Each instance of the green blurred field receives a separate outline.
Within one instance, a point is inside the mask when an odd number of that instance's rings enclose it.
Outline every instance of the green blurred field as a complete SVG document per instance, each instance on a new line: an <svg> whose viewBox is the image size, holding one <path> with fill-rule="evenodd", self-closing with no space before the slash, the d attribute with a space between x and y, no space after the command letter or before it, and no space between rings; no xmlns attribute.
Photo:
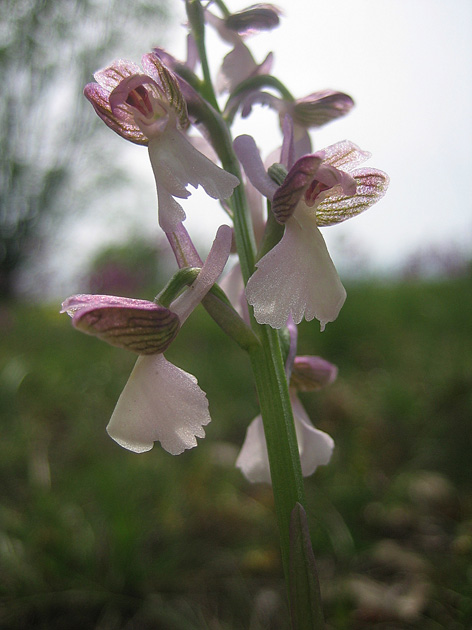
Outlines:
<svg viewBox="0 0 472 630"><path fill-rule="evenodd" d="M1 307L0 424L0 629L131 630L282 630L288 627L270 487L249 485L233 466L247 426L258 410L247 359L220 331L201 308L195 312L165 356L197 376L210 401L213 421L198 448L174 458L158 447L143 456L125 452L107 437L104 429L135 357L76 332L57 308L5 304ZM337 445L332 462L306 481L310 522L323 593L328 629L459 629L472 627L472 278L443 281L383 285L370 282L348 287L348 299L339 319L320 334L316 324L301 326L299 353L321 355L339 366L339 380L326 390L302 397L315 424L332 435Z"/></svg>

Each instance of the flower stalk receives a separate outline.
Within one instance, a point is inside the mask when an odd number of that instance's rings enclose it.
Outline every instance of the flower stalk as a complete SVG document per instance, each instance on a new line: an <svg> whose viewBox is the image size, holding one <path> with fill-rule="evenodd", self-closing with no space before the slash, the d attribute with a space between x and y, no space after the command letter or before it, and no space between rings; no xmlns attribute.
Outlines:
<svg viewBox="0 0 472 630"><path fill-rule="evenodd" d="M261 63L256 62L244 39L257 31L275 29L282 11L269 4L256 4L232 14L221 0L203 6L200 0L185 0L189 26L187 62L181 62L159 47L142 57L142 67L120 59L96 73L83 92L106 125L127 140L147 147L157 189L159 224L167 238L179 269L153 301L102 295L75 295L62 304L77 329L140 355L106 428L109 434L120 446L138 453L152 449L155 441L174 456L197 445L197 439L205 437L204 427L211 421L208 402L195 377L169 362L163 355L195 308L201 303L216 323L249 355L261 413L249 425L236 465L249 481L271 483L280 536L280 547L293 630L319 630L324 627L320 592L306 514L303 478L329 462L334 445L332 437L313 426L297 395L298 391L314 391L335 381L337 368L321 357L297 356L297 323L316 318L322 326L335 320L347 296L319 228L337 224L366 210L384 195L389 179L382 171L357 166L371 155L347 140L313 153L308 131L346 115L354 104L350 95L327 89L296 99L271 72L273 55L270 51ZM192 195L189 187L202 187L210 198L219 199L233 226L221 225L204 263L184 225L186 214L179 201ZM244 120L255 105L265 105L277 113L284 142L267 170L254 138L244 134L233 140L230 127L238 110ZM224 57L216 82L212 81L205 42L206 23L233 49ZM236 250L239 261L223 279L225 292L217 284L230 255ZM229 92L225 108L221 109L217 97ZM204 136L197 138L189 133L194 124ZM202 78L195 73L199 60ZM212 13L216 6L222 17Z"/></svg>
<svg viewBox="0 0 472 630"><path fill-rule="evenodd" d="M288 592L290 599L290 525L294 508L305 503L303 480L293 417L283 359L277 331L265 325L261 325L251 316L251 325L260 340L260 346L254 346L249 351L264 427L267 444L275 506L280 536L281 553ZM243 277L245 283L254 270L256 252L253 232L248 208L243 188L239 186L234 191L231 200L233 215L234 234ZM225 170L241 178L239 162L232 148L232 140L226 123L218 112L205 103L198 101L199 120L204 124L212 139ZM291 608L303 606L311 610L314 602L297 600L290 602ZM308 611L298 611L298 617L305 618ZM190 103L188 111L192 114L192 107ZM198 107L193 106L193 114Z"/></svg>

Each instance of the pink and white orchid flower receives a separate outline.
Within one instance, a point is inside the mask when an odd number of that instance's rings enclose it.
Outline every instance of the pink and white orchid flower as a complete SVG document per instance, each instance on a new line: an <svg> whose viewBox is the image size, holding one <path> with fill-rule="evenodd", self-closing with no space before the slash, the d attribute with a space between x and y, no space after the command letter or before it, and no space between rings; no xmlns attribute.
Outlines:
<svg viewBox="0 0 472 630"><path fill-rule="evenodd" d="M303 476L307 477L314 473L317 467L329 463L334 447L334 441L328 434L314 427L297 395L297 391L312 391L328 385L336 379L337 367L320 357L297 357L294 362L290 387L290 397L292 408ZM236 461L236 465L250 482L255 483L260 482L271 483L269 461L263 425L262 416L258 415L249 425L243 445Z"/></svg>
<svg viewBox="0 0 472 630"><path fill-rule="evenodd" d="M243 81L253 76L267 74L271 71L273 60L273 55L271 51L260 64L255 61L249 49L243 41L246 36L260 31L273 29L279 25L279 16L281 12L277 7L269 4L258 4L242 11L232 14L225 18L220 18L209 11L205 10L205 18L208 23L213 26L223 40L233 46L232 50L225 56L216 81L216 88L219 93L231 92Z"/></svg>
<svg viewBox="0 0 472 630"><path fill-rule="evenodd" d="M256 188L272 202L272 210L278 222L285 225L284 237L256 264L257 269L248 282L246 289L247 300L254 308L256 321L277 328L283 327L291 314L296 325L304 318L308 321L318 318L322 331L327 323L335 320L345 300L346 293L331 259L319 228L336 224L361 213L379 200L385 194L389 180L386 174L376 169L356 167L371 156L349 141L340 142L314 154L304 156L295 162L282 185L278 186L265 171L253 138L249 136L238 136L233 145L248 177Z"/></svg>
<svg viewBox="0 0 472 630"><path fill-rule="evenodd" d="M67 312L72 318L73 325L81 331L97 336L113 345L129 349L140 355L117 403L107 428L108 434L121 446L138 453L152 449L155 441L159 441L164 449L174 455L196 446L197 439L205 436L204 428L211 420L206 396L199 386L195 377L170 363L162 354L174 339L182 324L211 288L222 272L230 253L232 236L232 230L227 226L221 226L208 256L196 280L166 308L151 302L111 296L87 295L72 296L63 303L61 312Z"/></svg>
<svg viewBox="0 0 472 630"><path fill-rule="evenodd" d="M294 148L296 157L300 157L312 151L312 145L308 130L322 126L348 114L354 106L354 102L350 96L338 91L327 89L312 93L304 97L297 99L280 98L266 91L248 89L239 92L230 98L225 108L225 114L232 116L240 109L242 118L247 118L251 113L253 106L257 104L268 107L278 113L281 129L285 119L288 115L293 123Z"/></svg>
<svg viewBox="0 0 472 630"><path fill-rule="evenodd" d="M210 197L222 200L229 198L239 182L238 178L222 169L197 150L189 141L183 132L189 125L186 105L176 78L155 53L149 53L142 57L143 73L139 66L129 61L119 60L94 74L96 82L86 85L84 93L102 120L112 129L126 139L138 144L147 145L156 182L159 206L159 224L166 233L174 232L185 217L185 212L175 198L186 199L192 193L186 188L189 184L196 188L201 185Z"/></svg>

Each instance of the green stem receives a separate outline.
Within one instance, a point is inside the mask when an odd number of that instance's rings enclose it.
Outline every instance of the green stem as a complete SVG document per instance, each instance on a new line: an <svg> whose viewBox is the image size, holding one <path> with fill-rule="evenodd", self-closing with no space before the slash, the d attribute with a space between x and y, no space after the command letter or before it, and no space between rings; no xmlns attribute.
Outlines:
<svg viewBox="0 0 472 630"><path fill-rule="evenodd" d="M291 405L279 341L277 332L269 327L255 324L259 329L262 347L251 351L250 356L264 427L267 445L276 512L280 534L282 561L287 584L289 579L290 538L289 534L291 513L297 502L303 505L305 502L301 467Z"/></svg>
<svg viewBox="0 0 472 630"><path fill-rule="evenodd" d="M261 348L251 348L250 355L266 436L276 512L280 531L282 559L287 583L289 583L289 563L290 547L289 530L291 513L297 502L304 506L303 481L292 411L282 355L277 332L268 326L260 325L252 317L251 324L253 329L261 341ZM242 181L242 176L237 158L233 151L231 136L223 117L207 103L200 100L189 104L189 108L205 125L210 135L212 143L220 158L225 169L234 174ZM255 243L251 220L243 185L239 185L235 190L231 199L234 215L234 234L243 277L245 284L254 271L255 261Z"/></svg>
<svg viewBox="0 0 472 630"><path fill-rule="evenodd" d="M205 22L203 10L199 0L186 0L186 5L187 13L199 55L203 77L203 81L201 85L201 93L208 102L219 112L219 107L214 90L206 52L205 41Z"/></svg>
<svg viewBox="0 0 472 630"><path fill-rule="evenodd" d="M298 580L306 581L303 575L309 571L301 551L294 553L293 536L293 515L298 506L304 506L304 486L292 409L278 331L267 326L258 324L251 314L251 327L262 343L248 348L256 386L266 438L276 513L280 536L281 553L292 619L310 619L314 603L303 597L295 597L293 593L300 589ZM224 168L243 181L238 161L233 149L231 135L227 124L212 100L208 103L199 98L187 104L197 119L205 125ZM255 269L256 249L252 223L242 182L235 190L231 199L234 217L234 233L241 269L245 285ZM271 225L271 239L275 240L279 235L275 225ZM195 37L199 36L203 49L204 43L202 35L194 32ZM187 5L196 4L199 0L187 0ZM269 83L279 86L276 79L270 78ZM306 623L297 624L297 628L307 628ZM206 53L201 51L201 58L206 60ZM292 537L290 526L292 520ZM201 23L197 28L202 29Z"/></svg>

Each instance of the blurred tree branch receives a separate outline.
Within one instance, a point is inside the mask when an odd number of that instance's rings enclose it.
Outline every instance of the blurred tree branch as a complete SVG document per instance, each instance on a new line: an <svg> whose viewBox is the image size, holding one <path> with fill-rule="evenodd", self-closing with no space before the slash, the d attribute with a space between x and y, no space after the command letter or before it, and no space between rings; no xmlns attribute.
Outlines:
<svg viewBox="0 0 472 630"><path fill-rule="evenodd" d="M83 85L92 80L92 73L116 56L139 55L156 42L167 21L166 0L151 3L147 0L137 0L132 3L122 0L3 0L3 19L0 23L0 69L3 77L0 107L0 142L2 149L0 164L0 296L5 299L14 293L16 272L24 262L37 254L41 238L39 229L45 218L49 217L48 230L55 229L62 216L81 207L81 175L87 170L83 163L84 151L101 150L103 171L94 174L103 185L117 179L117 167L111 159L107 159L107 143L102 141L102 132L109 133L92 113L82 94Z"/></svg>

